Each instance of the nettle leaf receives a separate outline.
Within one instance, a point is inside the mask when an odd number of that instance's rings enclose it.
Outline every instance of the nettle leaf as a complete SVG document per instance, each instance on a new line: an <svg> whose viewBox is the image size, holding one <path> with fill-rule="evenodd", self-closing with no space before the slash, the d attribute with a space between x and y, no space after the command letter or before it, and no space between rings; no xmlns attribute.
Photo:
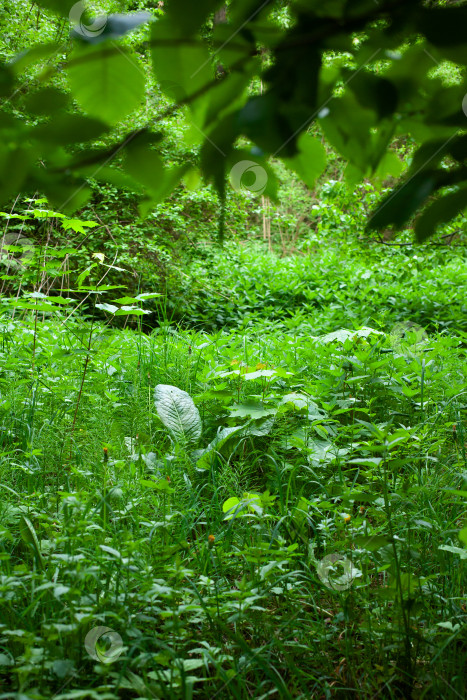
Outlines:
<svg viewBox="0 0 467 700"><path fill-rule="evenodd" d="M192 399L188 393L175 386L160 384L155 387L154 395L156 410L162 422L176 440L186 443L194 443L198 441L201 435L202 428L202 424L199 412Z"/></svg>
<svg viewBox="0 0 467 700"><path fill-rule="evenodd" d="M83 110L89 114L98 118L109 124L115 124L139 108L144 97L145 91L145 75L135 56L123 47L114 48L102 44L95 47L86 47L73 51L73 56L67 67L67 73L72 94Z"/></svg>

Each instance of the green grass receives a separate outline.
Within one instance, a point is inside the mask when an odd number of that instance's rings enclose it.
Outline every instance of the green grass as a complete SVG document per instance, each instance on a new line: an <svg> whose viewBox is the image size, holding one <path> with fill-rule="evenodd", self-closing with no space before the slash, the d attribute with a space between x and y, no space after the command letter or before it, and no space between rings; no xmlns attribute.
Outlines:
<svg viewBox="0 0 467 700"><path fill-rule="evenodd" d="M230 299L250 299L250 307L235 317L236 330L214 330L209 309L228 310L206 294L206 330L181 330L165 322L149 335L107 328L46 313L42 322L4 315L1 327L0 444L0 681L3 698L409 698L459 698L465 696L467 657L466 560L466 342L461 260L453 254L442 268L433 255L419 262L398 252L385 262L326 249L319 271L308 259L249 258L244 283L227 259L218 277L225 290L238 280ZM188 391L200 412L203 433L195 445L172 437L154 405L154 388L163 383ZM294 290L295 275L307 280L288 313L270 315L261 290L269 288L274 310L278 294ZM409 320L428 326L427 334L403 334L394 324ZM220 429L245 426L203 455ZM376 331L326 337L325 333L367 325ZM114 637L97 639L101 627L113 629ZM332 555L335 571L325 571ZM260 291L254 300L253 279Z"/></svg>

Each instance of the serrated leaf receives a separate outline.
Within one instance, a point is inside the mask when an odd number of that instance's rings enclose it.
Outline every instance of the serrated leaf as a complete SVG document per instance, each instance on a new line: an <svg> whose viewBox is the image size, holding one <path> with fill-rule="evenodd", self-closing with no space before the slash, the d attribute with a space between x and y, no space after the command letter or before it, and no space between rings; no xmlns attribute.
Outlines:
<svg viewBox="0 0 467 700"><path fill-rule="evenodd" d="M202 424L199 412L192 399L188 393L175 386L160 384L155 387L154 393L156 410L161 420L175 439L185 444L197 442L201 436Z"/></svg>

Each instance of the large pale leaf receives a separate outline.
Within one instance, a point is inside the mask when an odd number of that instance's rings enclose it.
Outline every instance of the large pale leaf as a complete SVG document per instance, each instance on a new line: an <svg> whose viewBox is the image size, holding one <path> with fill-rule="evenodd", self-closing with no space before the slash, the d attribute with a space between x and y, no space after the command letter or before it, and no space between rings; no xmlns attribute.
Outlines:
<svg viewBox="0 0 467 700"><path fill-rule="evenodd" d="M154 394L156 410L161 420L175 439L186 444L195 442L201 437L202 424L199 412L189 394L175 386L159 384L155 388Z"/></svg>

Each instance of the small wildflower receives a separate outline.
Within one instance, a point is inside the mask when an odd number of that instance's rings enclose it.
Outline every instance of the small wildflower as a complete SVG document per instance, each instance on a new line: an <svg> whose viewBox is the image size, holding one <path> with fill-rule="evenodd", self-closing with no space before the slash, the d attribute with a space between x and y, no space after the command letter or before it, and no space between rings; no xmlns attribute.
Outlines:
<svg viewBox="0 0 467 700"><path fill-rule="evenodd" d="M344 520L344 521L347 525L351 520L351 516L349 515L347 515Z"/></svg>
<svg viewBox="0 0 467 700"><path fill-rule="evenodd" d="M215 539L215 536L211 534L211 535L208 536L209 547L212 547L214 543Z"/></svg>
<svg viewBox="0 0 467 700"><path fill-rule="evenodd" d="M233 359L230 363L231 366L239 364L239 361L237 359Z"/></svg>
<svg viewBox="0 0 467 700"><path fill-rule="evenodd" d="M167 474L166 478L169 483L171 480L169 476Z"/></svg>
<svg viewBox="0 0 467 700"><path fill-rule="evenodd" d="M360 506L359 511L359 512L361 515L364 514L364 506Z"/></svg>
<svg viewBox="0 0 467 700"><path fill-rule="evenodd" d="M104 458L104 462L107 462L108 460L108 448L106 447L103 448Z"/></svg>
<svg viewBox="0 0 467 700"><path fill-rule="evenodd" d="M266 368L268 366L264 363L258 363L256 366L256 370L261 370Z"/></svg>

